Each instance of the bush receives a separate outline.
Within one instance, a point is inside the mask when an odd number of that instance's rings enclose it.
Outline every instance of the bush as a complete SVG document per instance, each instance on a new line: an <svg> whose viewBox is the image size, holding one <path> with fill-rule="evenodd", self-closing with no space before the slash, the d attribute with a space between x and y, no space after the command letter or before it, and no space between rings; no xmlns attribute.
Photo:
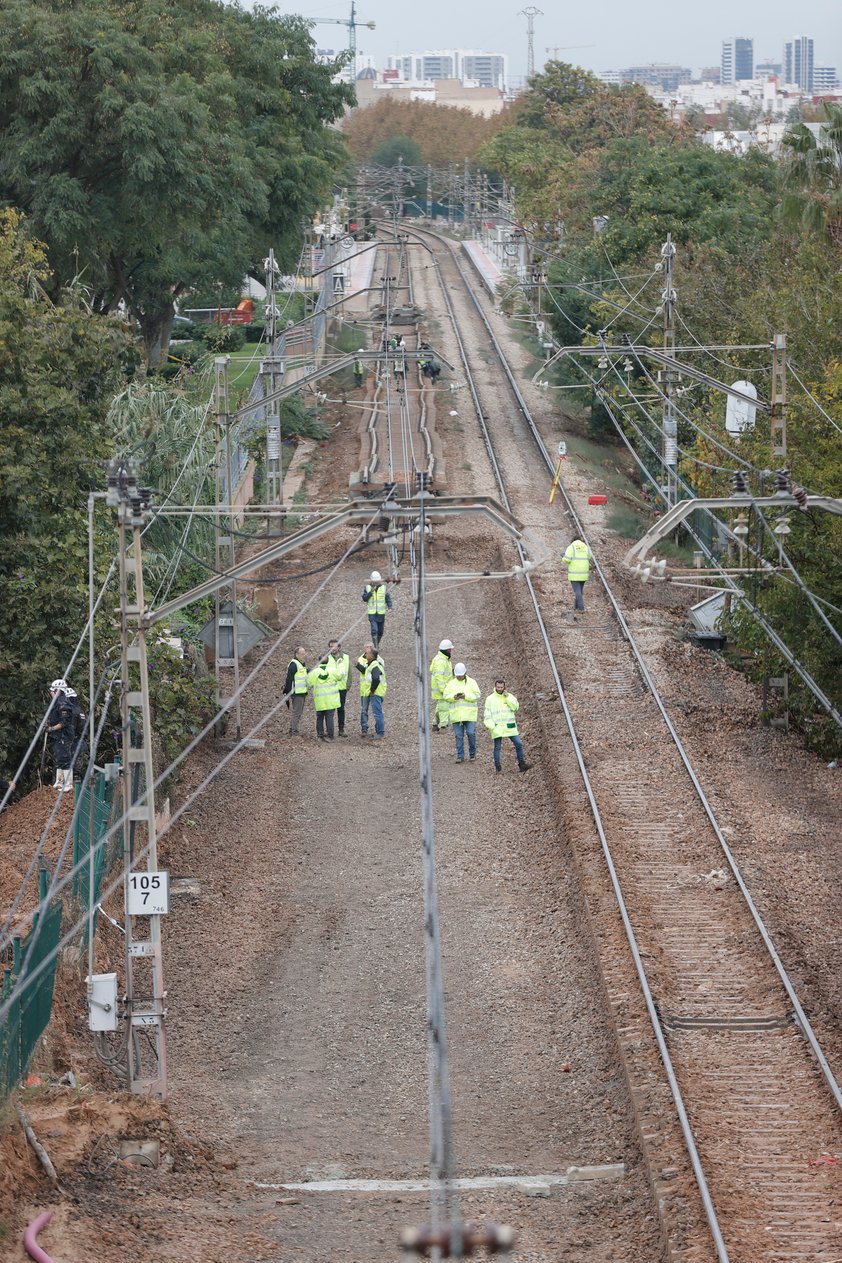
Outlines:
<svg viewBox="0 0 842 1263"><path fill-rule="evenodd" d="M220 325L213 324L202 327L201 335L208 350L217 353L232 352L238 350L245 344L246 336L243 326Z"/></svg>
<svg viewBox="0 0 842 1263"><path fill-rule="evenodd" d="M245 341L249 343L259 343L263 338L265 331L265 325L260 322L255 322L249 325L242 326L245 336Z"/></svg>
<svg viewBox="0 0 842 1263"><path fill-rule="evenodd" d="M200 336L200 328L196 323L191 320L179 319L173 325L171 335L171 341L189 341Z"/></svg>

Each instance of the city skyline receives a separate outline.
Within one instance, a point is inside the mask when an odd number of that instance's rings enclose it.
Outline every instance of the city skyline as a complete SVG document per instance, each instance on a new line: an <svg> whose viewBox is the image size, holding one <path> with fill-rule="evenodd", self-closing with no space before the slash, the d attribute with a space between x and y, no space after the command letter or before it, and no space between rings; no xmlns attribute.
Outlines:
<svg viewBox="0 0 842 1263"><path fill-rule="evenodd" d="M663 0L645 0L633 10L615 0L608 0L595 15L592 8L560 14L548 3L542 16L536 16L534 45L536 70L548 59L547 48L559 47L558 57L597 73L634 64L671 62L689 66L694 70L720 64L722 42L737 34L754 40L754 61L781 61L784 44L804 32L814 40L816 64L842 66L842 31L837 0L817 0L803 16L770 14L762 0L745 0L737 6L714 0L701 12L678 13ZM357 0L358 53L373 57L378 66L385 66L387 58L416 49L475 48L508 53L511 81L523 81L527 64L527 24L517 0L464 0L456 7L450 0L427 0L424 6L399 8L385 0ZM336 20L336 24L315 25L313 32L318 47L347 48L347 33L343 24L350 14L350 0L302 0L298 4L280 0L277 11ZM364 27L368 20L377 23L374 32Z"/></svg>

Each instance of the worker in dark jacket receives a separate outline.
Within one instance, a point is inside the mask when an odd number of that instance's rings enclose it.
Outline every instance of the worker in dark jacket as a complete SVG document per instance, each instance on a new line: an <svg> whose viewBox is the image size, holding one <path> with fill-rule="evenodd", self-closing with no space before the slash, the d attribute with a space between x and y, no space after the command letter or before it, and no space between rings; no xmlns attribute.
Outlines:
<svg viewBox="0 0 842 1263"><path fill-rule="evenodd" d="M297 647L295 656L290 660L283 690L287 708L291 710L291 718L290 735L298 735L298 727L306 699L308 686L307 680L306 653L304 647Z"/></svg>
<svg viewBox="0 0 842 1263"><path fill-rule="evenodd" d="M64 679L58 679L53 681L50 687L51 705L47 720L47 732L51 741L56 773L53 788L60 792L70 791L73 787L73 772L72 768L76 715L72 701L67 696L68 685Z"/></svg>

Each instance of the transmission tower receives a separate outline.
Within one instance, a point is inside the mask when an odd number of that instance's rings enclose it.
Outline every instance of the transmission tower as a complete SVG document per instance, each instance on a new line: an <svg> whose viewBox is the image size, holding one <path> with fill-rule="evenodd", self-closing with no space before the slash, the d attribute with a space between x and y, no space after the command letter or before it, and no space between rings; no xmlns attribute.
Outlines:
<svg viewBox="0 0 842 1263"><path fill-rule="evenodd" d="M528 64L527 73L528 77L532 77L535 72L534 45L534 20L536 16L543 16L543 11L533 5L529 5L523 10L518 12L518 16L525 16L527 20L528 56Z"/></svg>

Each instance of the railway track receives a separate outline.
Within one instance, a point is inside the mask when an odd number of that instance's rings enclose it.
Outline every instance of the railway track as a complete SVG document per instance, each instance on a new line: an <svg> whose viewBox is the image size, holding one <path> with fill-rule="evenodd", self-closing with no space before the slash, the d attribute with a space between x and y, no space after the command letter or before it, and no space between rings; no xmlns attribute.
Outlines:
<svg viewBox="0 0 842 1263"><path fill-rule="evenodd" d="M438 494L445 489L445 468L435 434L434 425L428 424L433 387L420 371L419 358L424 335L414 298L411 264L406 246L402 244L396 252L387 252L381 299L373 314L382 322L378 339L379 358L375 367L374 385L367 397L359 469L350 476L351 493L380 495L392 484L406 494L413 494L417 471L425 471L429 488Z"/></svg>
<svg viewBox="0 0 842 1263"><path fill-rule="evenodd" d="M838 1208L839 1180L832 1157L842 1152L842 1094L749 891L606 574L597 563L598 583L590 583L588 618L571 625L566 614L543 607L529 578L531 603L550 666L664 1070L709 1231L709 1240L687 1239L666 1218L664 1229L671 1258L740 1263L842 1260L842 1216ZM506 505L512 434L501 435L498 417L504 393L523 421L549 481L554 464L482 306L452 249L435 234L413 230L434 245L440 283L500 496ZM481 321L483 341L493 344L497 368L477 364L458 328L471 320ZM566 508L582 537L587 538L575 505L562 486ZM524 517L522 503L510 507Z"/></svg>

